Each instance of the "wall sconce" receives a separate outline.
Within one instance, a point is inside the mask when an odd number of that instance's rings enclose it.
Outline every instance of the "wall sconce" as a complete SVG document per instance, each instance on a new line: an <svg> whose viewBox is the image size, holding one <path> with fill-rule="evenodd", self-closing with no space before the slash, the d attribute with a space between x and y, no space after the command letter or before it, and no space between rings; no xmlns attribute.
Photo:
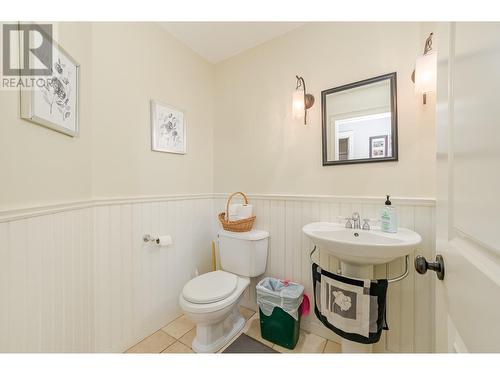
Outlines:
<svg viewBox="0 0 500 375"><path fill-rule="evenodd" d="M423 55L418 57L416 61L416 67L412 75L412 80L415 84L415 92L423 94L423 104L426 105L426 93L436 91L437 65L437 54L432 51L432 42L433 32L429 36L426 40Z"/></svg>
<svg viewBox="0 0 500 375"><path fill-rule="evenodd" d="M306 87L304 79L302 77L296 76L297 81L296 88L293 94L292 111L293 109L293 117L299 119L303 117L304 119L304 125L307 125L307 110L313 106L315 100L314 96L306 92Z"/></svg>

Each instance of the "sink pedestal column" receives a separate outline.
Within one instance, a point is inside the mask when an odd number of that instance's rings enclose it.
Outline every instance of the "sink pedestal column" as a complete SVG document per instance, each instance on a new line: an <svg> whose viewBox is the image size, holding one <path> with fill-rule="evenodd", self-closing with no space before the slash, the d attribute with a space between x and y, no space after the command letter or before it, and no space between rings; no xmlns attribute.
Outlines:
<svg viewBox="0 0 500 375"><path fill-rule="evenodd" d="M341 261L341 267L342 275L349 277L365 279L373 279L373 265L356 265L348 263ZM343 353L371 353L373 345L357 343L346 339L341 339L341 347Z"/></svg>

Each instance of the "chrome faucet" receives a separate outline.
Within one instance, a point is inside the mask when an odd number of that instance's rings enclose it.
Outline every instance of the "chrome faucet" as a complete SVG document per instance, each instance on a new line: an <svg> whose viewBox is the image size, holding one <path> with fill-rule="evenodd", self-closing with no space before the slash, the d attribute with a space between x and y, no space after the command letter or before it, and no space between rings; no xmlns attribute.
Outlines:
<svg viewBox="0 0 500 375"><path fill-rule="evenodd" d="M361 229L360 222L360 216L358 212L354 212L352 215L353 227L353 229Z"/></svg>
<svg viewBox="0 0 500 375"><path fill-rule="evenodd" d="M344 220L346 220L345 224L345 228L348 229L357 229L370 230L371 228L369 223L370 219L361 219L361 217L358 212L354 212L351 217L345 217L339 216L339 219ZM363 220L363 225L361 225L361 220Z"/></svg>
<svg viewBox="0 0 500 375"><path fill-rule="evenodd" d="M362 229L365 230L369 230L371 229L369 223L370 219L363 219L364 225L363 223Z"/></svg>
<svg viewBox="0 0 500 375"><path fill-rule="evenodd" d="M351 222L351 218L347 217L345 219L347 220L345 226L345 228L350 229L354 228L353 227Z"/></svg>

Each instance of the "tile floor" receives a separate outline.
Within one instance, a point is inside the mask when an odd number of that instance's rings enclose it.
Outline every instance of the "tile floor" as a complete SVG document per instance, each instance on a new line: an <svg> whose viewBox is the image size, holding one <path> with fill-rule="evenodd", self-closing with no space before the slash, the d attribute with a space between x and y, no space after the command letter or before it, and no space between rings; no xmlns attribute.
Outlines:
<svg viewBox="0 0 500 375"><path fill-rule="evenodd" d="M191 346L192 341L196 333L195 325L192 323L183 315L126 351L126 353L193 353ZM294 350L289 350L274 344L262 338L260 334L260 330L259 315L253 311L240 306L241 313L246 320L246 324L242 332L281 353L340 353L341 349L340 345L332 341L323 338L311 333L301 330L298 342ZM219 351L220 353L239 336L238 334L234 339Z"/></svg>

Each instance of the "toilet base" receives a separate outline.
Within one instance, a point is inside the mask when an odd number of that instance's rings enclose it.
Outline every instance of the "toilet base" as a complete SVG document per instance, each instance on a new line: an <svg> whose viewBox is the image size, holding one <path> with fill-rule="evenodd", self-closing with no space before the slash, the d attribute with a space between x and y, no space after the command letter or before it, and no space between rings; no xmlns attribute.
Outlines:
<svg viewBox="0 0 500 375"><path fill-rule="evenodd" d="M245 324L245 320L240 314L238 304L236 305L228 316L220 322L213 324L197 324L196 329L196 336L192 343L192 350L197 353L215 353L223 347L242 330Z"/></svg>

